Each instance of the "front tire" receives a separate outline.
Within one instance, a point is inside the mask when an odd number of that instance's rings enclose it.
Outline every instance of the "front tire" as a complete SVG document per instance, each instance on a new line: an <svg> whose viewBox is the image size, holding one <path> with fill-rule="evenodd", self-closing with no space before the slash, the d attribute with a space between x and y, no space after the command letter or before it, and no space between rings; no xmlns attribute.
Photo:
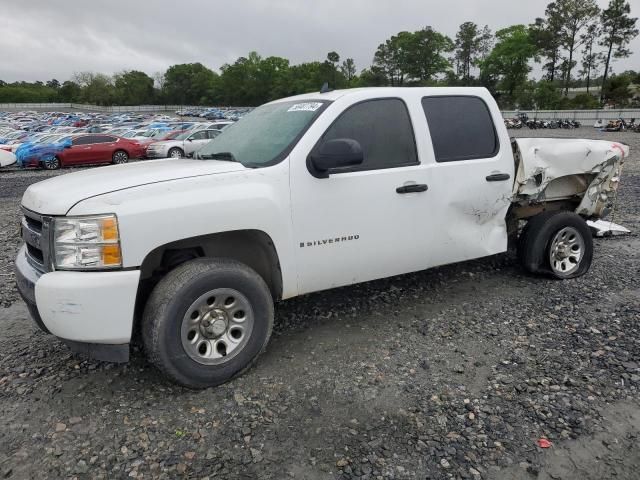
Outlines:
<svg viewBox="0 0 640 480"><path fill-rule="evenodd" d="M583 218L572 212L557 211L553 212L544 212L533 217L529 220L520 238L518 251L521 263L526 270L532 273L544 273L558 279L565 279L576 278L587 273L591 265L593 256L593 242L590 230Z"/></svg>
<svg viewBox="0 0 640 480"><path fill-rule="evenodd" d="M117 150L119 151L114 152L112 156L112 163L117 165L118 164L124 164L128 162L129 158L129 157L128 153L122 150Z"/></svg>
<svg viewBox="0 0 640 480"><path fill-rule="evenodd" d="M175 147L169 150L168 155L169 158L182 158L185 156L183 151L179 148Z"/></svg>
<svg viewBox="0 0 640 480"><path fill-rule="evenodd" d="M254 270L239 262L228 259L201 258L184 263L165 276L154 289L144 310L142 329L144 347L150 362L177 384L196 389L220 385L245 371L265 348L271 334L274 315L273 301L269 290L263 279Z"/></svg>

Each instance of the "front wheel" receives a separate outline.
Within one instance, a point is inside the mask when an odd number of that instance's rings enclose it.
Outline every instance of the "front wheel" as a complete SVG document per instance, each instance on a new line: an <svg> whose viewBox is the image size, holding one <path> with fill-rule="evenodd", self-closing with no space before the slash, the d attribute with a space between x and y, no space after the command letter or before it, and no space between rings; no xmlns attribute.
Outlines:
<svg viewBox="0 0 640 480"><path fill-rule="evenodd" d="M546 273L557 279L566 279L579 277L587 273L591 265L593 254L593 242L590 230L583 218L573 212L557 211L555 212L544 212L535 216L530 219L521 235L519 243L519 256L522 264L527 271L534 273Z"/></svg>
<svg viewBox="0 0 640 480"><path fill-rule="evenodd" d="M182 158L184 157L184 153L180 148L174 147L169 150L168 155L169 158Z"/></svg>
<svg viewBox="0 0 640 480"><path fill-rule="evenodd" d="M112 163L115 164L123 164L128 162L129 157L128 153L122 150L115 151L112 157Z"/></svg>
<svg viewBox="0 0 640 480"><path fill-rule="evenodd" d="M222 384L247 369L265 348L272 330L274 314L272 297L263 279L251 268L235 260L202 258L184 263L165 276L154 289L146 305L142 321L143 342L149 361L176 383L191 388L204 388Z"/></svg>

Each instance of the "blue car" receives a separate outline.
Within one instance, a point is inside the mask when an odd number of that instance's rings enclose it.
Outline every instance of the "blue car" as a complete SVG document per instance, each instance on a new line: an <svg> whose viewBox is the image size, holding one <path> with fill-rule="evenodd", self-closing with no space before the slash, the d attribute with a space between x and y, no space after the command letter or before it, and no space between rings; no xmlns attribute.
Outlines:
<svg viewBox="0 0 640 480"><path fill-rule="evenodd" d="M18 166L22 168L39 168L37 167L47 168L51 165L56 155L66 148L72 147L72 140L70 136L66 136L52 143L25 143L18 148L15 153Z"/></svg>

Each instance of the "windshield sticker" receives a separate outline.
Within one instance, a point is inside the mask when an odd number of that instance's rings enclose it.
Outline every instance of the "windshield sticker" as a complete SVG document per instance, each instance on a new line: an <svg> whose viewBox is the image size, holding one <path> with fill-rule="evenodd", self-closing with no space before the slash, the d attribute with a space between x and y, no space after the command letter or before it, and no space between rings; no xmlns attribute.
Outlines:
<svg viewBox="0 0 640 480"><path fill-rule="evenodd" d="M322 103L316 102L312 102L308 103L304 103L296 104L291 107L286 111L290 112L294 112L301 111L310 112L314 112L319 109L322 105Z"/></svg>

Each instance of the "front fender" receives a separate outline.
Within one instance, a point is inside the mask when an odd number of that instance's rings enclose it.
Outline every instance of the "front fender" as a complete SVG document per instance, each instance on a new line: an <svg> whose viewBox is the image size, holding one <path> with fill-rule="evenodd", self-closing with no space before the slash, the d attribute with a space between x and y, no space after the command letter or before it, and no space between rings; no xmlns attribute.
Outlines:
<svg viewBox="0 0 640 480"><path fill-rule="evenodd" d="M114 213L118 216L123 256L123 267L128 268L139 268L148 253L163 245L182 240L211 234L243 230L260 230L271 238L279 258L282 271L283 297L296 295L297 285L293 253L289 188L288 161L270 167L209 175L150 184L96 196L79 202L69 211L67 215L81 215Z"/></svg>

